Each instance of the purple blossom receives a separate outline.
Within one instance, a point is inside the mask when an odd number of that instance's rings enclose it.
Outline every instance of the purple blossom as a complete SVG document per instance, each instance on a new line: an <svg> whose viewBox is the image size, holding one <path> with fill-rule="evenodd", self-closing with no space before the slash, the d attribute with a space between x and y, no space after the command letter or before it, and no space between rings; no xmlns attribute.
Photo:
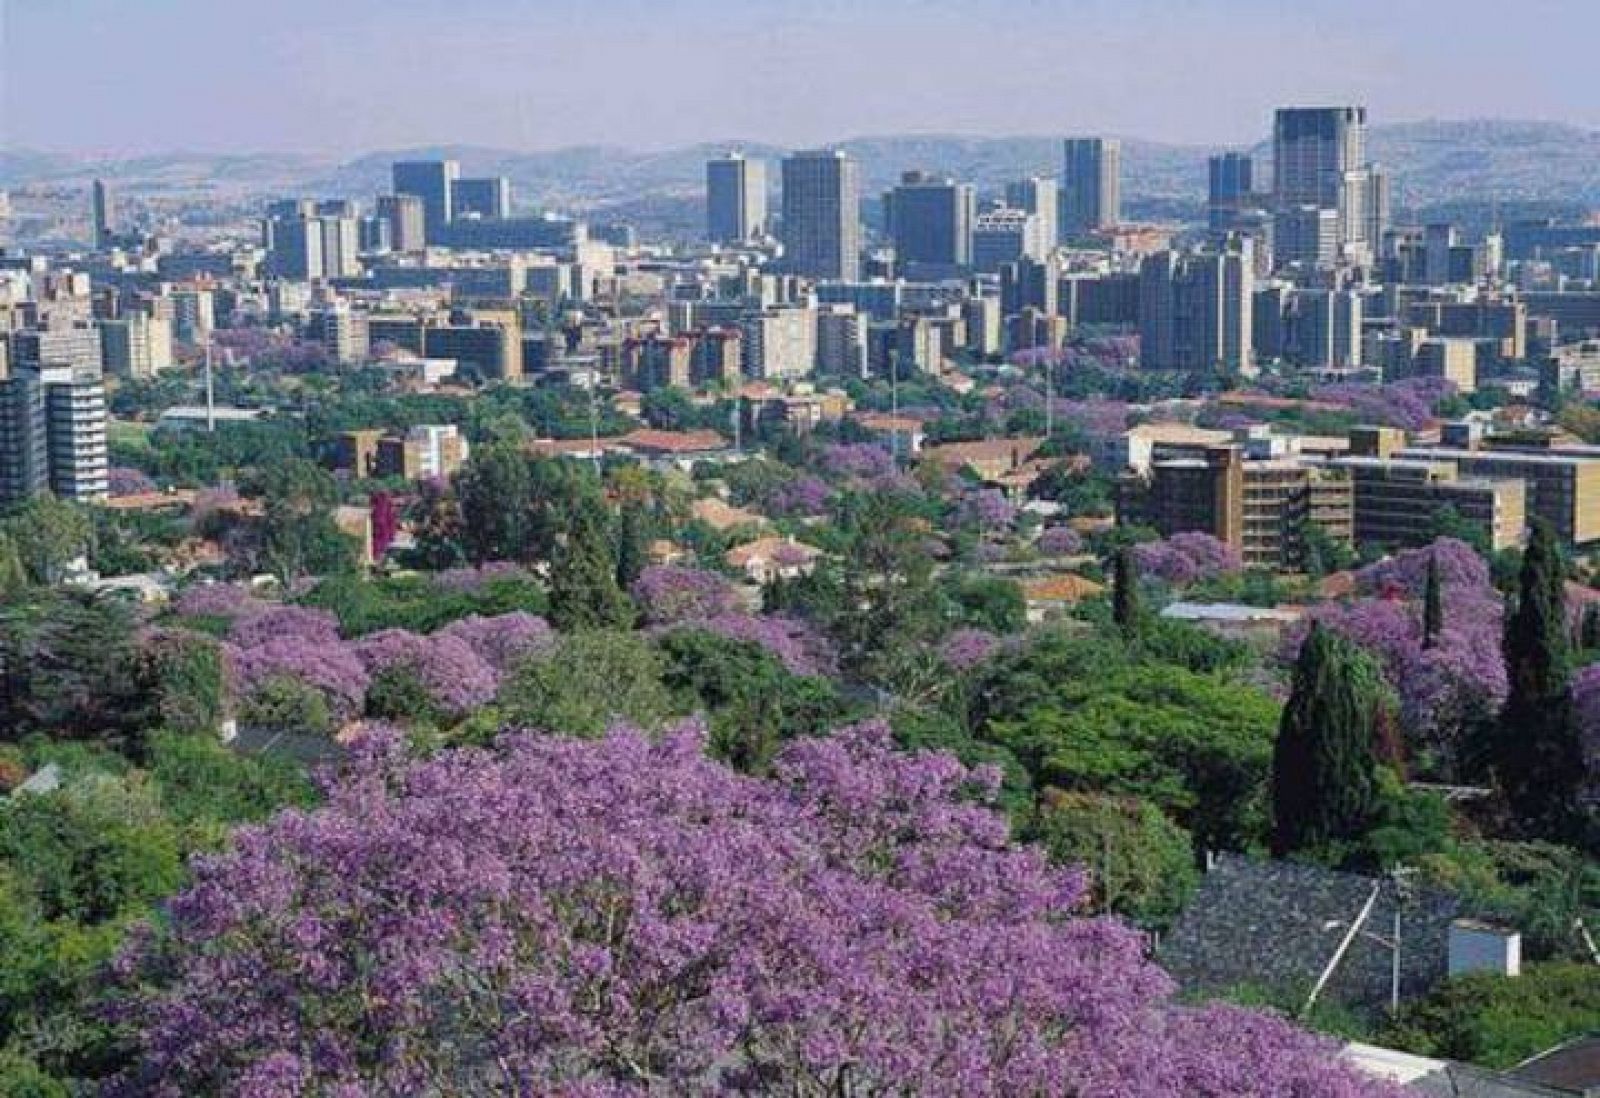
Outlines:
<svg viewBox="0 0 1600 1098"><path fill-rule="evenodd" d="M977 527L982 533L994 533L1008 528L1015 519L1016 509L1001 490L995 489L978 489L968 492L962 499L959 510L960 519L964 524Z"/></svg>
<svg viewBox="0 0 1600 1098"><path fill-rule="evenodd" d="M1412 378L1384 384L1373 384L1350 382L1320 386L1312 391L1316 399L1343 405L1364 420L1409 431L1419 431L1432 420L1438 404L1456 391L1453 384L1440 378Z"/></svg>
<svg viewBox="0 0 1600 1098"><path fill-rule="evenodd" d="M337 618L329 611L313 608L284 605L270 605L254 613L248 613L236 618L228 639L239 648L247 650L278 639L294 639L310 645L337 645L340 640Z"/></svg>
<svg viewBox="0 0 1600 1098"><path fill-rule="evenodd" d="M410 672L435 704L454 717L491 702L498 690L499 680L496 670L460 637L442 631L426 637L403 629L388 629L363 637L351 647L370 677L401 669Z"/></svg>
<svg viewBox="0 0 1600 1098"><path fill-rule="evenodd" d="M322 695L334 720L341 724L358 716L363 711L369 679L366 669L350 648L335 638L332 644L294 635L270 637L247 648L230 643L224 647L232 679L240 695L246 697L275 679L290 679L316 690Z"/></svg>
<svg viewBox="0 0 1600 1098"><path fill-rule="evenodd" d="M974 784L991 795L999 775L969 771L948 755L900 753L879 722L789 744L768 781L739 775L706 757L703 728L688 724L657 739L623 728L598 741L512 734L494 751L458 749L408 764L394 732L363 738L347 775L331 787L326 807L241 829L225 852L195 862L192 884L171 902L162 926L135 936L116 966L137 1048L123 1092L298 1094L510 1093L568 1095L889 1093L986 1098L1019 1094L1085 1094L1147 1098L1375 1098L1400 1093L1336 1063L1331 1046L1263 1013L1177 1005L1171 980L1148 959L1144 938L1115 920L1075 917L1084 889L1080 873L1052 868L1038 851L1011 846L1004 816L973 800Z"/></svg>
<svg viewBox="0 0 1600 1098"><path fill-rule="evenodd" d="M453 594L472 594L481 591L485 585L501 581L526 579L528 572L518 563L506 561L492 561L476 566L468 566L449 569L436 573L431 580L440 590Z"/></svg>
<svg viewBox="0 0 1600 1098"><path fill-rule="evenodd" d="M147 494L158 490L154 481L142 471L134 468L115 466L108 469L108 488L111 498L117 498Z"/></svg>
<svg viewBox="0 0 1600 1098"><path fill-rule="evenodd" d="M1141 573L1153 576L1175 586L1182 586L1242 570L1242 560L1237 550L1211 535L1194 531L1177 533L1170 538L1136 545L1133 550L1135 561Z"/></svg>
<svg viewBox="0 0 1600 1098"><path fill-rule="evenodd" d="M182 592L172 603L172 610L180 616L225 618L230 621L261 613L269 605L244 588L231 584L205 584L191 587Z"/></svg>
<svg viewBox="0 0 1600 1098"><path fill-rule="evenodd" d="M699 628L724 637L756 644L777 658L791 674L805 676L828 676L837 671L837 657L828 641L819 631L800 619L784 615L757 615L729 612L702 619L684 622L686 627Z"/></svg>
<svg viewBox="0 0 1600 1098"><path fill-rule="evenodd" d="M975 628L962 628L954 631L941 643L940 652L941 659L954 670L965 672L984 662L998 649L1000 642L996 635L986 630Z"/></svg>
<svg viewBox="0 0 1600 1098"><path fill-rule="evenodd" d="M765 502L767 510L774 515L787 516L812 517L825 514L833 491L823 479L810 474L803 474L773 489Z"/></svg>
<svg viewBox="0 0 1600 1098"><path fill-rule="evenodd" d="M495 616L471 615L453 622L433 635L455 637L462 641L502 676L524 660L548 651L555 644L555 633L543 618L523 610Z"/></svg>
<svg viewBox="0 0 1600 1098"><path fill-rule="evenodd" d="M665 565L646 567L633 584L632 593L642 610L648 624L671 624L735 611L740 605L737 591L726 577L706 570L690 567Z"/></svg>
<svg viewBox="0 0 1600 1098"><path fill-rule="evenodd" d="M1054 557L1064 557L1078 555L1082 550L1082 538L1076 531L1066 526L1053 526L1045 528L1040 534L1037 543L1040 553Z"/></svg>
<svg viewBox="0 0 1600 1098"><path fill-rule="evenodd" d="M893 474L897 471L893 455L884 447L869 443L849 443L845 444L831 444L825 447L821 455L820 464L824 472L841 479L871 480Z"/></svg>
<svg viewBox="0 0 1600 1098"><path fill-rule="evenodd" d="M1292 659L1313 618L1347 637L1375 657L1400 702L1402 725L1408 742L1436 754L1447 765L1460 754L1460 740L1471 722L1498 711L1509 689L1501 649L1503 603L1482 560L1462 542L1442 538L1431 546L1407 551L1357 571L1355 580L1359 598L1314 608L1307 621L1286 632L1279 655L1286 662ZM1442 632L1433 648L1423 648L1422 603L1430 554L1437 558L1444 618Z"/></svg>

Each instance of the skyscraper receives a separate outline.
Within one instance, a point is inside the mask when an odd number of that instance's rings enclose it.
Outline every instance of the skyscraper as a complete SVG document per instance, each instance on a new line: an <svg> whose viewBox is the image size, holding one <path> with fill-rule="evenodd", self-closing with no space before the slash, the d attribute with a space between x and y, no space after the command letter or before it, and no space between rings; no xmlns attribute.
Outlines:
<svg viewBox="0 0 1600 1098"><path fill-rule="evenodd" d="M504 219L510 217L511 195L509 179L503 176L478 178L465 178L454 181L451 188L452 218L473 217L492 219Z"/></svg>
<svg viewBox="0 0 1600 1098"><path fill-rule="evenodd" d="M1063 143L1063 165L1060 200L1060 232L1067 237L1113 226L1120 221L1120 140L1104 138L1068 138Z"/></svg>
<svg viewBox="0 0 1600 1098"><path fill-rule="evenodd" d="M416 195L423 203L425 237L430 242L441 240L446 226L452 221L454 208L453 188L459 177L459 163L453 160L395 162L392 167L393 189L396 194Z"/></svg>
<svg viewBox="0 0 1600 1098"><path fill-rule="evenodd" d="M1208 222L1212 231L1226 228L1230 220L1250 202L1253 194L1253 161L1249 155L1235 152L1230 152L1210 157L1208 163L1209 186L1208 191Z"/></svg>
<svg viewBox="0 0 1600 1098"><path fill-rule="evenodd" d="M390 228L390 247L395 251L408 252L421 250L425 245L425 214L422 200L417 196L409 194L379 195L377 202L377 215L387 220Z"/></svg>
<svg viewBox="0 0 1600 1098"><path fill-rule="evenodd" d="M971 264L972 232L976 206L976 192L972 184L958 183L949 176L936 176L920 171L902 173L900 184L885 195L885 221L894 246L897 269L903 273L918 271L933 277L945 276Z"/></svg>
<svg viewBox="0 0 1600 1098"><path fill-rule="evenodd" d="M1036 216L1039 222L1040 230L1046 248L1053 248L1060 242L1059 229L1059 188L1054 177L1035 175L1019 181L1007 182L1005 190L1005 202L1007 207L1025 211Z"/></svg>
<svg viewBox="0 0 1600 1098"><path fill-rule="evenodd" d="M1254 284L1252 241L1235 235L1218 247L1184 254L1169 251L1146 257L1140 269L1141 317L1141 362L1146 368L1210 372L1248 373L1254 366L1253 335L1252 329Z"/></svg>
<svg viewBox="0 0 1600 1098"><path fill-rule="evenodd" d="M1368 244L1371 225L1368 208L1373 199L1372 166L1366 162L1366 110L1362 106L1306 108L1283 108L1276 111L1274 129L1274 194L1279 211L1298 206L1314 206L1338 212L1340 243L1346 245Z"/></svg>
<svg viewBox="0 0 1600 1098"><path fill-rule="evenodd" d="M709 160L706 165L707 237L715 243L732 244L745 242L764 234L767 217L766 171L764 161L747 159L741 152L733 151L723 157Z"/></svg>
<svg viewBox="0 0 1600 1098"><path fill-rule="evenodd" d="M820 279L854 281L859 277L861 237L859 218L859 163L842 150L819 150L794 153L782 162L782 226L786 263L792 272Z"/></svg>
<svg viewBox="0 0 1600 1098"><path fill-rule="evenodd" d="M96 178L92 185L92 216L95 245L97 249L105 249L111 246L114 236L114 224L115 218L114 199L109 186L105 181Z"/></svg>

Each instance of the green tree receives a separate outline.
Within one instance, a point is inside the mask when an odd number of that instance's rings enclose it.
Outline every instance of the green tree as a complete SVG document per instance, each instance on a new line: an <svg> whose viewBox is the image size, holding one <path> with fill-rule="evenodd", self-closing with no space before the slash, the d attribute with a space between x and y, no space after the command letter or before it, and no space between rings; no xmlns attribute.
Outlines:
<svg viewBox="0 0 1600 1098"><path fill-rule="evenodd" d="M602 503L590 502L575 509L565 540L556 553L551 572L550 589L550 623L563 632L630 627L636 614L633 604L617 582L617 569L609 528L609 516Z"/></svg>
<svg viewBox="0 0 1600 1098"><path fill-rule="evenodd" d="M592 736L602 734L610 724L623 720L650 729L681 710L662 678L667 668L660 652L641 635L618 631L591 631L565 636L552 652L521 665L503 686L497 702L499 719L537 730Z"/></svg>
<svg viewBox="0 0 1600 1098"><path fill-rule="evenodd" d="M1091 901L1096 912L1122 915L1146 927L1161 928L1181 911L1198 880L1191 837L1154 806L1141 798L1089 793L1069 793L1046 789L1036 808L1025 819L1020 829L1022 839L1042 844L1056 863L1081 866L1089 876Z"/></svg>
<svg viewBox="0 0 1600 1098"><path fill-rule="evenodd" d="M1378 763L1376 751L1376 722L1387 705L1378 672L1369 658L1349 641L1314 623L1300 650L1273 755L1274 852L1280 855L1298 851L1326 849L1330 844L1358 841L1372 821L1378 798Z"/></svg>
<svg viewBox="0 0 1600 1098"><path fill-rule="evenodd" d="M474 562L529 559L532 536L530 509L533 498L533 480L527 459L513 444L496 443L477 449L456 476L454 486L460 510L460 539L467 556Z"/></svg>
<svg viewBox="0 0 1600 1098"><path fill-rule="evenodd" d="M1430 650L1436 647L1443 630L1444 622L1444 613L1440 580L1436 557L1430 554L1426 575L1423 611L1423 632L1422 645L1424 649Z"/></svg>
<svg viewBox="0 0 1600 1098"><path fill-rule="evenodd" d="M79 506L46 493L28 499L0 522L0 532L9 540L31 581L38 584L51 584L58 581L68 564L91 551L93 524L88 514Z"/></svg>
<svg viewBox="0 0 1600 1098"><path fill-rule="evenodd" d="M28 584L28 576L15 541L8 535L0 530L0 599L9 600L20 596Z"/></svg>
<svg viewBox="0 0 1600 1098"><path fill-rule="evenodd" d="M355 562L354 541L339 531L332 511L339 498L336 484L326 471L305 459L292 459L259 471L256 484L264 503L259 529L259 564L287 586L300 577L346 570Z"/></svg>
<svg viewBox="0 0 1600 1098"><path fill-rule="evenodd" d="M1141 623L1142 611L1138 587L1139 579L1131 547L1123 547L1116 554L1114 567L1112 600L1113 620L1126 638L1137 637Z"/></svg>
<svg viewBox="0 0 1600 1098"><path fill-rule="evenodd" d="M1493 1069L1508 1069L1539 1053L1600 1028L1600 983L1592 963L1550 963L1529 965L1515 978L1489 973L1472 973L1452 978L1437 986L1426 998L1405 1008L1384 1039L1386 1043L1425 1055L1475 1063Z"/></svg>
<svg viewBox="0 0 1600 1098"><path fill-rule="evenodd" d="M1570 658L1565 607L1565 567L1559 542L1549 523L1537 518L1522 561L1517 599L1506 626L1504 648L1510 690L1495 736L1494 764L1499 783L1520 826L1529 834L1574 838L1580 826L1579 796L1585 770L1583 747L1570 708Z"/></svg>
<svg viewBox="0 0 1600 1098"><path fill-rule="evenodd" d="M618 585L625 591L631 589L647 562L647 524L641 507L638 503L628 502L621 507L618 524L616 559L616 576Z"/></svg>

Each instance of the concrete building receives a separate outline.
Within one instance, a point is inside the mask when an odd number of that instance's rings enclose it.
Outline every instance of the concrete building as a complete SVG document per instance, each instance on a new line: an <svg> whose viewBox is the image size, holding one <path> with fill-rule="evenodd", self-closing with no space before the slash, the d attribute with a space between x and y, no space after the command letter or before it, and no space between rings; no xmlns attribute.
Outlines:
<svg viewBox="0 0 1600 1098"><path fill-rule="evenodd" d="M320 343L326 348L330 361L342 365L363 365L370 356L370 341L367 314L351 308L347 302L340 301L312 311L306 324L306 337L310 340Z"/></svg>
<svg viewBox="0 0 1600 1098"><path fill-rule="evenodd" d="M788 307L767 310L758 315L746 317L741 323L745 376L769 380L807 376L814 370L817 359L818 314L812 308Z"/></svg>
<svg viewBox="0 0 1600 1098"><path fill-rule="evenodd" d="M1307 527L1314 526L1333 542L1350 545L1354 535L1354 500L1350 478L1341 471L1287 456L1249 461L1240 445L1207 446L1199 456L1162 458L1124 473L1118 482L1117 507L1119 522L1148 525L1166 536L1186 532L1206 532L1239 552L1247 565L1288 571L1305 566Z"/></svg>
<svg viewBox="0 0 1600 1098"><path fill-rule="evenodd" d="M842 150L797 151L782 162L782 230L786 266L794 273L820 279L851 281L859 279L861 242L859 213L860 189L860 164Z"/></svg>
<svg viewBox="0 0 1600 1098"><path fill-rule="evenodd" d="M1240 212L1254 205L1256 197L1254 192L1253 159L1247 154L1230 152L1212 156L1208 162L1208 225L1214 231L1224 231L1232 226L1232 222Z"/></svg>
<svg viewBox="0 0 1600 1098"><path fill-rule="evenodd" d="M454 180L451 186L451 220L459 218L503 219L511 217L511 191L510 180L502 175L493 177L465 178Z"/></svg>
<svg viewBox="0 0 1600 1098"><path fill-rule="evenodd" d="M36 371L15 369L8 374L0 370L0 506L7 506L24 501L46 490L50 486L46 424L45 390Z"/></svg>
<svg viewBox="0 0 1600 1098"><path fill-rule="evenodd" d="M1059 225L1061 234L1067 238L1115 226L1121 219L1120 192L1120 141L1116 139L1090 137L1066 139L1063 143L1063 169L1061 177Z"/></svg>
<svg viewBox="0 0 1600 1098"><path fill-rule="evenodd" d="M458 471L469 455L468 442L455 425L419 425L411 428L402 436L387 436L378 440L376 451L376 475L383 478L397 477L409 480L448 479Z"/></svg>
<svg viewBox="0 0 1600 1098"><path fill-rule="evenodd" d="M1273 221L1274 265L1280 269L1296 266L1309 270L1326 270L1336 265L1341 252L1338 210L1307 204L1281 206L1276 212Z"/></svg>
<svg viewBox="0 0 1600 1098"><path fill-rule="evenodd" d="M713 243L740 244L761 237L766 232L767 212L767 188L766 167L763 161L746 158L742 152L732 151L723 157L709 160L706 165L707 236Z"/></svg>
<svg viewBox="0 0 1600 1098"><path fill-rule="evenodd" d="M413 161L397 162L392 165L392 181L394 193L412 195L420 199L423 206L425 240L429 243L443 242L446 228L453 220L454 208L453 190L460 173L458 161L445 159L436 161Z"/></svg>
<svg viewBox="0 0 1600 1098"><path fill-rule="evenodd" d="M523 376L520 327L512 318L502 322L488 322L476 320L438 325L425 325L421 327L422 345L419 353L428 358L456 360L462 368L471 369L481 377L498 380L517 380ZM372 340L379 338L378 333L369 326Z"/></svg>
<svg viewBox="0 0 1600 1098"><path fill-rule="evenodd" d="M1034 175L1022 180L1007 183L1005 189L1005 205L1010 208L1022 210L1038 217L1040 236L1046 250L1052 249L1060 242L1059 227L1059 188L1055 177Z"/></svg>
<svg viewBox="0 0 1600 1098"><path fill-rule="evenodd" d="M816 365L819 373L831 377L864 378L868 375L867 318L850 305L821 305L817 312L817 340Z"/></svg>
<svg viewBox="0 0 1600 1098"><path fill-rule="evenodd" d="M902 174L899 184L884 196L885 225L894 248L897 271L908 277L943 278L958 274L972 263L972 235L976 209L976 191L971 184L959 183L949 176L937 176L921 171L909 171Z"/></svg>
<svg viewBox="0 0 1600 1098"><path fill-rule="evenodd" d="M173 327L168 320L138 312L131 312L118 319L99 321L103 371L115 376L146 381L172 366Z"/></svg>
<svg viewBox="0 0 1600 1098"><path fill-rule="evenodd" d="M1255 369L1253 342L1254 268L1251 240L1236 236L1219 247L1191 253L1162 252L1145 258L1140 268L1140 296L1141 362L1146 368L1246 374Z"/></svg>
<svg viewBox="0 0 1600 1098"><path fill-rule="evenodd" d="M1437 535L1439 513L1448 508L1465 523L1481 531L1495 551L1520 544L1526 520L1526 489L1520 480L1463 476L1457 465L1448 461L1415 460L1399 457L1355 455L1334 460L1333 465L1348 472L1354 487L1356 545L1360 548L1396 549L1429 544Z"/></svg>
<svg viewBox="0 0 1600 1098"><path fill-rule="evenodd" d="M1376 245L1368 236L1371 226L1367 210L1372 197L1371 167L1366 158L1367 117L1364 106L1281 108L1275 114L1273 144L1274 166L1274 194L1279 212L1304 205L1335 211L1337 232L1340 245Z"/></svg>
<svg viewBox="0 0 1600 1098"><path fill-rule="evenodd" d="M377 202L377 214L389 224L389 249L398 252L413 252L422 250L426 245L426 233L425 210L423 201L419 196L411 194L378 195Z"/></svg>
<svg viewBox="0 0 1600 1098"><path fill-rule="evenodd" d="M973 224L971 258L971 267L979 274L997 274L1003 266L1025 256L1041 263L1053 248L1047 242L1046 229L1038 215L1016 208L1002 207L978 214Z"/></svg>
<svg viewBox="0 0 1600 1098"><path fill-rule="evenodd" d="M1475 392L1477 385L1477 346L1471 339L1433 337L1422 340L1413 353L1410 366L1410 376L1441 378L1454 384L1457 391L1464 394Z"/></svg>
<svg viewBox="0 0 1600 1098"><path fill-rule="evenodd" d="M1462 477L1516 481L1526 486L1526 514L1544 518L1567 544L1585 546L1600 541L1600 456L1502 449L1498 447L1470 449L1416 447L1400 449L1394 455L1401 460L1451 464Z"/></svg>
<svg viewBox="0 0 1600 1098"><path fill-rule="evenodd" d="M1312 369L1344 369L1361 365L1363 360L1362 331L1363 306L1360 294L1351 290L1308 289L1289 292L1285 323L1287 356L1295 365Z"/></svg>
<svg viewBox="0 0 1600 1098"><path fill-rule="evenodd" d="M1025 255L1000 267L1001 285L1000 309L1003 317L1014 317L1027 309L1033 309L1047 316L1055 316L1058 311L1058 293L1059 267L1053 255L1040 262Z"/></svg>
<svg viewBox="0 0 1600 1098"><path fill-rule="evenodd" d="M38 371L38 377L44 391L45 421L50 489L58 498L77 501L103 500L109 495L106 400L104 385L97 368L92 374L63 367L53 367Z"/></svg>
<svg viewBox="0 0 1600 1098"><path fill-rule="evenodd" d="M207 341L215 325L215 294L210 288L201 286L175 287L169 295L172 305L173 314L172 321L174 338L187 343L199 345Z"/></svg>
<svg viewBox="0 0 1600 1098"><path fill-rule="evenodd" d="M99 178L92 183L91 204L91 214L95 248L103 251L113 246L115 239L115 200L109 184Z"/></svg>

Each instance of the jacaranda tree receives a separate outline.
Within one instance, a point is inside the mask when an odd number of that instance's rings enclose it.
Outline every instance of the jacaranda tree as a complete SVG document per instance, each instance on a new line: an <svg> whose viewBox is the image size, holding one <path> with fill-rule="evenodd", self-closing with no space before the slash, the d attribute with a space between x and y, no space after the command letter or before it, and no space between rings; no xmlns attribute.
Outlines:
<svg viewBox="0 0 1600 1098"><path fill-rule="evenodd" d="M1334 1063L1321 1043L1274 1018L1230 1008L1181 1007L1137 934L1118 922L1072 915L1084 895L1080 877L1008 842L1005 820L967 795L994 783L944 755L899 754L877 724L794 742L778 757L771 780L743 777L705 757L702 733L685 727L656 740L624 730L596 742L513 734L492 751L461 749L409 764L391 733L369 738L323 808L241 831L229 852L200 862L164 922L123 957L128 1022L138 1036L138 1058L122 1081L125 1094L274 1095L478 1094L1090 1095L1129 1098L1343 1097L1397 1094Z"/></svg>

